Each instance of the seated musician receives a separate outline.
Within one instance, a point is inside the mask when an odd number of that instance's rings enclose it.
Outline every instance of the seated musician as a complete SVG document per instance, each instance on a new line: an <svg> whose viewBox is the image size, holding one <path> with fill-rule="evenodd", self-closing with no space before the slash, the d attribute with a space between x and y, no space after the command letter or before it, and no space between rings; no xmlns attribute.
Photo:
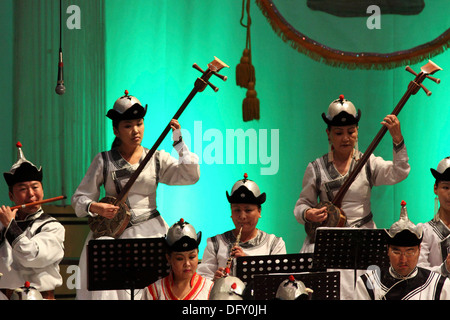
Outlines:
<svg viewBox="0 0 450 320"><path fill-rule="evenodd" d="M225 269L229 263L229 259L247 255L263 255L286 254L286 250L285 243L282 238L265 232L256 228L258 222L261 215L261 205L266 201L266 193L261 193L258 186L254 181L247 179L246 173L243 179L237 181L234 185L230 195L226 191L227 198L231 206L231 217L236 229L234 229L207 239L207 245L204 251L201 263L198 269L198 273L205 277L212 279L216 279L225 275ZM233 268L230 269L231 274L235 274ZM236 243L239 236L240 235L239 243Z"/></svg>
<svg viewBox="0 0 450 320"><path fill-rule="evenodd" d="M329 105L327 116L323 112L322 117L327 125L326 131L329 144L329 152L316 160L308 164L304 175L301 192L293 213L300 224L326 221L328 213L326 207L316 208L320 201L332 201L337 192L362 156L358 148L358 141L360 113L351 102L342 95ZM346 215L348 227L363 228L377 228L372 218L370 199L372 186L387 185L392 185L400 182L408 176L410 169L407 152L400 127L400 122L395 115L390 114L380 123L388 129L393 141L393 161L387 161L372 154L351 185L342 201L342 210ZM304 253L314 251L314 240L307 236L300 251Z"/></svg>
<svg viewBox="0 0 450 320"><path fill-rule="evenodd" d="M422 226L416 226L409 220L406 209L406 203L402 202L402 207L399 221L395 222L386 232L388 241L387 249L390 263L390 267L370 271L358 278L356 283L355 294L357 300L446 300L450 299L450 280L440 274L424 268L416 266L420 255L423 232Z"/></svg>
<svg viewBox="0 0 450 320"><path fill-rule="evenodd" d="M450 242L450 157L446 157L440 161L436 169L430 168L431 172L435 180L434 189L436 205L433 219L421 225L423 227L424 233L418 266L438 272L446 276L450 276L450 253L449 255Z"/></svg>
<svg viewBox="0 0 450 320"><path fill-rule="evenodd" d="M44 213L40 203L28 206L13 209L3 204L0 209L0 271L3 275L0 279L0 299L10 299L15 289L19 288L28 283L39 291L44 299L54 299L54 292L55 288L62 285L62 278L60 274L59 264L64 256L64 246L65 230L61 223L54 218ZM9 172L4 172L4 177L9 188L9 198L17 205L22 205L43 200L44 194L42 183L42 168L38 168L25 158L19 142L18 145L18 160L14 163Z"/></svg>
<svg viewBox="0 0 450 320"><path fill-rule="evenodd" d="M170 266L170 274L164 278L158 280L144 289L141 300L208 300L213 285L212 281L203 277L196 273L198 262L198 246L201 240L201 232L196 233L194 227L182 219L176 223L170 228L166 237L166 242L167 252L166 257Z"/></svg>

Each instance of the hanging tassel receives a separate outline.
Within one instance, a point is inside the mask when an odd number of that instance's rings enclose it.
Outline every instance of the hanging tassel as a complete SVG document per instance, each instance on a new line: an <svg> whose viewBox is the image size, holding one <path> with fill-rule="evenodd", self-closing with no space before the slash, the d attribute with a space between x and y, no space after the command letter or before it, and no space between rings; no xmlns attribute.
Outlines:
<svg viewBox="0 0 450 320"><path fill-rule="evenodd" d="M236 69L236 85L237 85L244 88L248 88L248 84L251 82L255 83L255 70L253 65L251 64L250 59L250 54L249 49L245 48L243 52L243 56L241 57L240 62L237 66Z"/></svg>
<svg viewBox="0 0 450 320"><path fill-rule="evenodd" d="M257 94L254 88L254 82L250 82L248 85L248 90L246 94L246 98L243 101L243 121L259 120L260 118L260 108L259 104L260 104L258 97L257 99Z"/></svg>
<svg viewBox="0 0 450 320"><path fill-rule="evenodd" d="M244 122L254 120L260 120L260 103L255 90L255 69L252 63L251 38L250 27L251 23L250 10L250 0L242 0L242 13L240 21L241 25L246 28L246 45L240 62L236 68L236 83L237 85L248 89L242 105ZM247 13L247 25L243 23L245 12Z"/></svg>

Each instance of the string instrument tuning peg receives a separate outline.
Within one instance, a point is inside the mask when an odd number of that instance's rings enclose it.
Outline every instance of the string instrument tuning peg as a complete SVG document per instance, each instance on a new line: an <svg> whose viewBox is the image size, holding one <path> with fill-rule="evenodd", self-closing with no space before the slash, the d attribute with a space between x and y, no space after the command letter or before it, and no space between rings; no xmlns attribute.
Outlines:
<svg viewBox="0 0 450 320"><path fill-rule="evenodd" d="M417 74L410 66L406 66L405 69L405 70L409 72L415 76L417 76Z"/></svg>
<svg viewBox="0 0 450 320"><path fill-rule="evenodd" d="M208 85L212 88L215 93L219 90L216 86L209 82L209 78L213 75L217 76L219 78L224 81L226 81L227 77L222 75L217 72L221 70L221 69L228 66L215 56L215 60L208 64L208 70L205 71L195 63L193 64L193 68L197 70L202 73L202 77L197 79L195 86L198 87L200 92L204 90L207 84Z"/></svg>
<svg viewBox="0 0 450 320"><path fill-rule="evenodd" d="M426 75L427 78L433 81L438 84L440 84L440 79L438 78L433 77L428 75Z"/></svg>
<svg viewBox="0 0 450 320"><path fill-rule="evenodd" d="M416 80L415 78L411 83L411 88L416 88L410 92L414 94L421 88L424 90L427 96L431 96L432 93L422 84L423 80L426 78L431 80L438 84L440 83L440 79L439 79L429 75L434 73L440 70L442 70L442 68L441 68L431 61L428 62L428 63L421 68L421 72L418 74L410 67L409 66L405 67L405 70L416 76Z"/></svg>
<svg viewBox="0 0 450 320"><path fill-rule="evenodd" d="M426 75L426 79L427 78L433 81L438 84L440 84L440 79L429 75ZM416 76L419 75L409 66L408 66L404 69L407 71L411 73Z"/></svg>
<svg viewBox="0 0 450 320"><path fill-rule="evenodd" d="M193 68L194 68L203 74L205 73L205 71L195 63L193 64Z"/></svg>
<svg viewBox="0 0 450 320"><path fill-rule="evenodd" d="M227 76L220 74L213 70L209 70L212 74L220 78L221 80L225 81L227 80ZM205 74L205 71L195 63L193 64L193 68L194 68L203 74Z"/></svg>
<svg viewBox="0 0 450 320"><path fill-rule="evenodd" d="M222 80L225 81L228 79L227 76L220 74L214 71L211 71L212 73L213 74Z"/></svg>
<svg viewBox="0 0 450 320"><path fill-rule="evenodd" d="M216 92L220 89L219 88L215 86L208 81L204 81L214 90L212 91Z"/></svg>
<svg viewBox="0 0 450 320"><path fill-rule="evenodd" d="M420 87L424 90L427 96L431 96L432 92L427 89L422 83L420 83Z"/></svg>

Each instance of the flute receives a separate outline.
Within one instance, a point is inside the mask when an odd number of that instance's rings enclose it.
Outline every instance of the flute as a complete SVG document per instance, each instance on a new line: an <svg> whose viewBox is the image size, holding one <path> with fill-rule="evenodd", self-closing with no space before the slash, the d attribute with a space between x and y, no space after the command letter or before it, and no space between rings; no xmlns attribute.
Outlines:
<svg viewBox="0 0 450 320"><path fill-rule="evenodd" d="M16 205L18 206L11 207L11 210L19 209L23 208L22 209L27 207L45 203L52 202L68 198L65 196L59 196L57 197L51 198L43 200L27 203L20 205Z"/></svg>
<svg viewBox="0 0 450 320"><path fill-rule="evenodd" d="M242 230L243 227L241 226L240 230L236 238L236 240L232 247L231 246L230 252L229 259L228 257L226 269L230 270L232 262L233 256L232 258L232 254L231 256L234 247L238 245L239 245L240 240L241 236Z"/></svg>

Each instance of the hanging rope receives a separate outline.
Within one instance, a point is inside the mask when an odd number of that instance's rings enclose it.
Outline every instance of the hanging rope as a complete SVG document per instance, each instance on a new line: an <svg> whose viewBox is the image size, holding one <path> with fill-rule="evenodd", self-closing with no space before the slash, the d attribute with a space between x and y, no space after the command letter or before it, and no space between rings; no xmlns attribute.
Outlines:
<svg viewBox="0 0 450 320"><path fill-rule="evenodd" d="M246 39L245 48L242 56L239 63L236 68L236 84L241 87L247 88L249 82L255 82L255 69L252 64L251 57L251 44L250 27L251 23L250 12L250 3L248 0L246 5L246 0L242 0L242 11L241 16L240 23L246 30ZM247 12L247 23L246 25L243 23L245 12Z"/></svg>
<svg viewBox="0 0 450 320"><path fill-rule="evenodd" d="M250 6L250 0L242 0L242 11L240 23L246 30L246 42L244 51L239 63L236 68L236 84L241 87L249 89L248 90L244 99L242 108L243 110L243 121L249 121L260 118L259 103L255 89L255 84L256 80L255 73L255 69L252 63L251 38L250 25L251 27ZM247 13L247 24L243 24L245 13Z"/></svg>

